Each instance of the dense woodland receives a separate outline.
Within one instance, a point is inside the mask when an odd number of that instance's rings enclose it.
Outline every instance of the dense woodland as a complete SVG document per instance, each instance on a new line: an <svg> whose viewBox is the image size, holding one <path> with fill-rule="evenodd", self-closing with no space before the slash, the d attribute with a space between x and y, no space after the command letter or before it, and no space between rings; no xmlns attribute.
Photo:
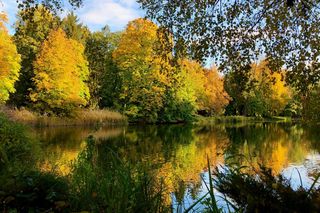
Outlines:
<svg viewBox="0 0 320 213"><path fill-rule="evenodd" d="M127 116L131 121L152 122L180 122L193 120L197 114L206 116L221 115L238 115L262 117L279 116L287 116L302 117L306 120L318 120L318 97L319 91L317 82L310 86L306 86L307 90L302 90L297 86L302 83L293 80L284 67L274 70L269 66L271 59L260 59L244 67L240 66L244 71L238 69L231 69L227 72L220 72L221 68L213 64L208 65L196 59L187 51L183 53L174 48L176 41L170 33L149 20L140 18L129 22L124 32L111 32L107 26L97 32L91 32L86 26L79 22L77 16L72 12L62 18L55 12L42 5L32 7L22 8L17 15L18 19L15 25L15 33L11 36L5 26L7 21L6 15L2 13L0 17L0 65L1 69L0 102L9 106L19 108L23 107L42 114L64 116L72 116L75 110L81 108L88 108L92 109L105 108L116 110Z"/></svg>

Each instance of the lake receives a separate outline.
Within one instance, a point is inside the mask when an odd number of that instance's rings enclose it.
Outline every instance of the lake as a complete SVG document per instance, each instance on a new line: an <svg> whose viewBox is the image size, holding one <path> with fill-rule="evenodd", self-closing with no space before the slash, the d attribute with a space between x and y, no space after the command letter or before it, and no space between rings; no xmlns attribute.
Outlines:
<svg viewBox="0 0 320 213"><path fill-rule="evenodd" d="M293 187L299 187L302 181L303 187L310 187L312 180L316 173L320 171L320 136L318 127L305 127L299 124L285 123L255 123L251 124L229 124L209 126L175 125L132 125L125 127L98 127L94 128L80 127L72 127L38 128L33 129L33 133L41 142L43 158L39 164L40 169L48 171L54 169L63 175L68 175L70 171L70 163L77 158L78 154L86 146L85 139L92 134L98 141L98 149L111 149L122 159L126 160L133 164L140 162L147 162L155 167L158 176L163 177L166 187L171 193L169 202L172 203L174 209L180 212L189 207L200 196L206 192L206 183L208 179L207 164L207 156L213 166L223 165L227 162L235 159L230 156L242 156L239 164L258 168L260 164L270 167L275 174L281 173L291 180ZM223 199L218 199L223 207ZM196 208L201 209L201 204Z"/></svg>

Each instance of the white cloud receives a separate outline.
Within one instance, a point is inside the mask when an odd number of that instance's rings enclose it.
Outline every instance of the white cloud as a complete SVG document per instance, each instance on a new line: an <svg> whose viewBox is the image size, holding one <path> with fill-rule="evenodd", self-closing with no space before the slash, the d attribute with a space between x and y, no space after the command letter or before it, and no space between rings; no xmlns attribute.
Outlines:
<svg viewBox="0 0 320 213"><path fill-rule="evenodd" d="M139 8L139 4L134 0L84 0L84 6L74 12L79 16L81 21L85 24L92 30L100 30L104 25L109 25L112 31L115 31L124 29L128 22L139 17L144 16L144 12ZM10 29L13 32L12 26L15 21L15 16L18 9L17 5L16 0L0 0L0 11L5 11L9 16L9 22L8 27L11 26ZM60 15L65 17L66 12Z"/></svg>
<svg viewBox="0 0 320 213"><path fill-rule="evenodd" d="M95 0L91 1L85 1L82 9L77 12L82 22L83 22L93 29L98 29L108 24L112 30L119 30L124 28L128 22L136 18L143 16L142 12L139 7L135 0Z"/></svg>

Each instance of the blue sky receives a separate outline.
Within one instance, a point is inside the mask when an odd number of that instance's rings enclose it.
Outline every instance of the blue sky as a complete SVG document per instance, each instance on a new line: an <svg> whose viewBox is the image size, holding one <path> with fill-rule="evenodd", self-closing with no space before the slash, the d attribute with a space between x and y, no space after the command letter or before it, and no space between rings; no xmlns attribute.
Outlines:
<svg viewBox="0 0 320 213"><path fill-rule="evenodd" d="M80 20L92 30L95 31L100 29L107 24L109 25L112 31L116 31L124 29L128 21L132 20L136 18L144 16L144 12L139 8L139 4L134 0L84 0L84 4L81 8L76 10L75 13L79 16ZM4 11L8 14L10 23L8 24L11 34L13 31L12 26L15 20L15 16L17 12L17 5L16 0L0 0L0 11Z"/></svg>

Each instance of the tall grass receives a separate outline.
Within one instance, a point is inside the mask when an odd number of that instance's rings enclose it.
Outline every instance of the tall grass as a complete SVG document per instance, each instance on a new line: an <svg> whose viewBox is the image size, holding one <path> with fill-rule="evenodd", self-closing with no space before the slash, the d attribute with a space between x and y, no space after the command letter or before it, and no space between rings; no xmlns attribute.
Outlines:
<svg viewBox="0 0 320 213"><path fill-rule="evenodd" d="M94 110L84 109L75 111L70 117L60 117L56 116L40 115L24 108L18 109L14 109L6 107L2 107L1 111L5 114L12 120L16 122L22 123L35 126L61 126L96 125L96 124L103 125L108 125L127 124L127 118L119 113L109 110L104 109L98 110Z"/></svg>

